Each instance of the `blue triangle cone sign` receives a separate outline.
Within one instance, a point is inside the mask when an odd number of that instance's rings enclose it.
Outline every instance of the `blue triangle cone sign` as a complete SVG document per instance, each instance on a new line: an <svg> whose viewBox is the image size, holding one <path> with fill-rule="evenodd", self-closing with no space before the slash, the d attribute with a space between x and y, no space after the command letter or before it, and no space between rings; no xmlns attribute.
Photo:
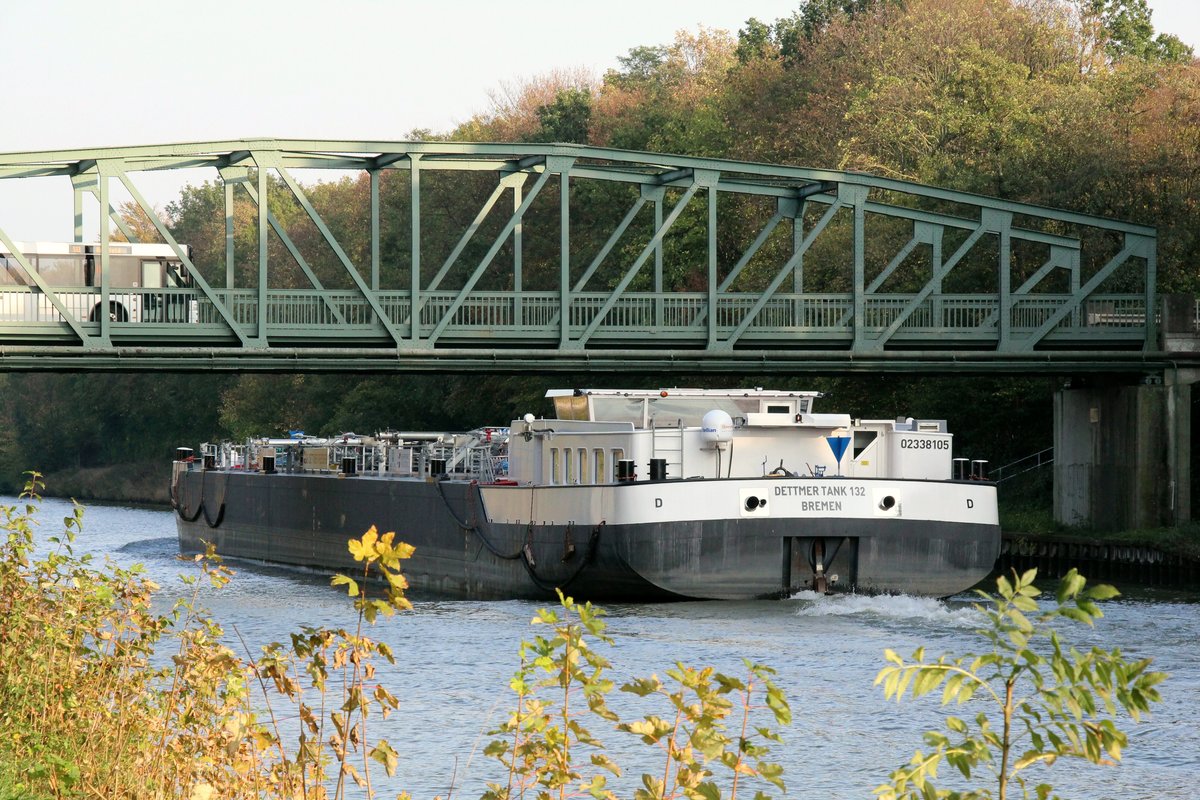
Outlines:
<svg viewBox="0 0 1200 800"><path fill-rule="evenodd" d="M846 436L827 436L826 440L837 462L840 463L850 441L850 437Z"/></svg>

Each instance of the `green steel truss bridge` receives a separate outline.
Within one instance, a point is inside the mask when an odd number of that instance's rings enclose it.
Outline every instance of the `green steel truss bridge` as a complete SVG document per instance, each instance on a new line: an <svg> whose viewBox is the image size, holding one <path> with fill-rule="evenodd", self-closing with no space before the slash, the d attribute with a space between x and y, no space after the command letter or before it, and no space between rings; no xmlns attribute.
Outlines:
<svg viewBox="0 0 1200 800"><path fill-rule="evenodd" d="M1159 365L1155 311L1156 231L1144 226L864 174L554 144L295 141L264 139L121 148L0 154L0 191L51 183L62 188L63 220L74 219L74 239L96 254L87 285L59 286L0 218L0 241L9 255L0 287L0 369L568 371L772 372L934 369L944 371L1137 371ZM108 266L140 230L143 240L168 245L189 277L183 286L117 285ZM207 241L184 240L182 217L158 210L140 187L166 173L200 177L212 207L201 218ZM328 181L347 180L356 187L354 209L322 207ZM136 206L149 218L135 226L128 212ZM172 317L150 311L177 308Z"/></svg>

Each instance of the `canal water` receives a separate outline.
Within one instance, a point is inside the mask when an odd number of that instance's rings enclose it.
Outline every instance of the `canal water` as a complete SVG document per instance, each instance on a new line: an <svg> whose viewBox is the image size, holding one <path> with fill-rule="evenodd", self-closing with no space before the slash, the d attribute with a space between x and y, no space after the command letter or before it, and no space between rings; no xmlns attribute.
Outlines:
<svg viewBox="0 0 1200 800"><path fill-rule="evenodd" d="M887 703L873 683L886 647L907 654L922 644L932 653L978 652L984 644L975 630L981 621L968 596L942 601L911 597L801 596L778 602L717 602L608 606L612 647L599 646L613 663L612 678L618 682L665 671L678 662L742 674L742 658L774 666L795 715L774 755L784 765L789 798L870 798L871 790L922 746L921 732L939 727L943 714L936 697ZM482 755L488 734L514 707L507 683L516 667L518 642L539 632L529 625L536 603L427 600L376 627L375 635L391 644L399 662L377 676L401 699L400 711L384 723L372 722L371 735L386 735L402 755L396 779L383 782L383 797L406 789L417 800L478 797L488 781L503 780L498 763ZM1094 630L1072 625L1066 637L1081 646L1120 647L1129 657L1154 657L1155 668L1171 673L1162 690L1164 699L1142 723L1123 722L1131 740L1119 767L1063 762L1042 773L1064 797L1123 800L1191 797L1200 771L1200 594L1152 593L1120 585L1126 596L1104 604L1105 616ZM306 625L351 626L354 618L346 598L319 574L234 563L237 575L229 587L205 594L204 603L230 632L235 627L253 651ZM140 562L163 588L163 606L184 592L176 576L190 568L176 559L174 518L171 511L89 505L77 550L107 556L124 566ZM595 720L586 723L627 773L614 787L622 797L630 797L643 771L661 774L662 761L651 749ZM42 534L50 535L70 509L66 501L44 500ZM615 708L630 720L650 711L629 695L613 692ZM983 709L982 701L950 712L965 717Z"/></svg>

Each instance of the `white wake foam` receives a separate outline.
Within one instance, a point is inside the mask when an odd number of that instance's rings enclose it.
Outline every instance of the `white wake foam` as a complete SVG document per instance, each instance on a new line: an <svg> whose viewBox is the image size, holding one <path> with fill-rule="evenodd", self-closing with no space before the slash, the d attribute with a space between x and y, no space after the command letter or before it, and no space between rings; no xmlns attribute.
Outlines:
<svg viewBox="0 0 1200 800"><path fill-rule="evenodd" d="M797 602L797 615L813 617L867 617L898 620L921 620L938 624L969 628L978 626L984 619L972 606L962 603L950 603L932 598L903 595L868 595L846 594L823 595L807 590L794 594L790 599Z"/></svg>

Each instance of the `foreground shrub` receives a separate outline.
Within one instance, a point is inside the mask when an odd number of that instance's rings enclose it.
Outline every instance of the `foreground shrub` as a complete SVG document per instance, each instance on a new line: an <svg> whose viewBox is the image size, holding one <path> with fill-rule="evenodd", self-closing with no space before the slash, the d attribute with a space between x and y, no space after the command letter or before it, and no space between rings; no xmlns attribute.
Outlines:
<svg viewBox="0 0 1200 800"><path fill-rule="evenodd" d="M484 752L504 765L507 781L490 785L482 800L517 800L532 792L541 800L588 794L595 798L616 798L607 787L607 773L620 777L622 769L603 752L603 744L584 724L586 716L597 718L661 751L663 767L659 774L643 773L635 800L665 800L682 797L700 800L736 799L740 782L761 779L783 790L782 766L765 760L771 742L779 742L779 734L768 726L752 724L764 707L781 726L791 723L790 709L782 691L772 682L773 669L746 661L746 678L723 674L710 667L697 669L678 664L668 672L669 685L652 676L627 682L620 690L640 697L655 699L666 709L665 717L651 713L634 722L623 722L605 700L615 685L603 675L611 664L591 647L589 638L609 644L602 611L559 594L561 610L540 610L532 622L549 628L549 634L520 644L520 667L510 684L518 701L513 715L492 733L499 736ZM716 769L728 770L725 796ZM764 800L768 797L760 791L754 797Z"/></svg>
<svg viewBox="0 0 1200 800"><path fill-rule="evenodd" d="M137 568L126 569L74 554L73 544L83 516L79 505L63 521L63 533L47 539L51 551L37 558L36 529L36 475L16 506L0 507L0 525L7 535L0 551L0 754L7 766L8 792L17 796L186 797L196 785L210 786L223 797L258 797L255 740L245 734L254 727L248 708L247 672L241 660L221 642L222 628L195 605L195 594L161 615L153 612L150 600L159 587ZM203 578L217 586L228 580L229 571L202 558ZM154 655L169 643L172 656ZM199 591L200 579L188 579Z"/></svg>
<svg viewBox="0 0 1200 800"><path fill-rule="evenodd" d="M399 702L381 685L367 691L376 655L392 661L388 646L364 636L364 625L409 606L399 565L412 549L372 530L349 544L367 577L384 581L380 597L368 597L355 580L341 575L333 580L352 594L358 622L353 630L306 628L291 636L289 645L270 644L257 661L241 657L223 643L227 633L197 602L202 586L224 587L232 574L211 551L193 558L201 574L182 577L193 591L164 614L153 611L152 599L159 587L137 568L125 569L74 553L73 547L84 509L76 504L62 534L47 538L51 551L39 555L36 531L38 476L34 476L16 506L0 507L6 539L0 549L0 738L0 795L18 797L186 798L339 798L347 795L347 780L359 784L371 798L370 762L393 774L399 754L384 740L367 746L367 721L373 710L386 716ZM301 724L296 737L281 731L281 716ZM337 674L336 691L330 691L330 674ZM275 713L290 701L295 705L285 714Z"/></svg>
<svg viewBox="0 0 1200 800"><path fill-rule="evenodd" d="M1136 720L1161 698L1156 686L1166 678L1165 673L1149 671L1150 659L1129 660L1117 649L1108 651L1095 647L1083 652L1063 642L1058 628L1070 623L1092 624L1103 616L1097 602L1118 595L1115 589L1105 584L1086 589L1086 580L1073 569L1062 579L1049 609L1039 605L1040 590L1033 585L1036 569L997 581L998 597L979 592L986 602L975 607L987 616L988 626L980 631L990 647L981 654L927 659L922 647L907 661L889 649L885 654L891 665L880 670L875 685L883 684L885 697L900 699L907 693L916 698L942 688L942 703L962 705L976 697L975 707L985 705L971 721L948 715L945 732L933 731L924 736L930 752L917 751L908 765L892 773L890 782L875 789L880 800L951 798L1007 798L1014 788L1024 797L1048 798L1054 790L1048 782L1030 786L1025 770L1069 758L1100 765L1118 762L1128 737L1117 726L1118 711ZM977 788L955 791L937 787L938 767L945 761Z"/></svg>
<svg viewBox="0 0 1200 800"><path fill-rule="evenodd" d="M0 798L309 798L377 797L373 771L394 775L400 754L385 740L370 740L374 720L386 718L400 703L375 677L374 658L395 661L389 646L365 634L379 618L410 608L401 565L413 548L373 529L348 545L363 571L331 580L350 596L357 617L350 628L302 628L283 643L271 643L256 660L229 649L225 630L197 603L203 586L224 587L232 574L211 551L193 558L200 572L184 578L192 591L165 612L155 613L152 602L158 587L137 568L126 569L73 552L84 510L75 504L60 533L37 545L37 476L15 506L0 509L0 732ZM733 800L749 791L762 800L769 785L783 791L782 767L768 759L792 713L768 666L747 662L739 675L679 663L659 677L634 678L619 687L646 713L624 721L610 706L610 663L594 646L611 644L601 610L560 595L560 608L539 611L532 622L544 633L520 644L512 710L485 751L504 769L482 800L563 800L579 796L616 800L608 780L623 771L605 752L600 728L653 747L661 767L637 780L633 800ZM1102 615L1095 602L1116 594L1109 586L1088 588L1074 571L1065 579L1049 611L1040 607L1032 573L998 583L999 597L985 596L987 650L980 656L928 660L920 649L909 662L888 650L889 665L877 677L889 699L943 690L943 702L992 703L969 722L948 716L947 731L926 734L929 754L920 752L875 792L882 798L1006 798L1011 784L1029 796L1024 770L1067 757L1115 763L1127 741L1113 718L1118 709L1136 718L1160 698L1156 687L1164 676L1114 650L1077 651L1061 642L1057 625L1070 621L1091 624ZM983 787L955 793L934 784L942 761L956 768L968 783L990 773ZM1053 791L1044 783L1033 790L1040 799Z"/></svg>
<svg viewBox="0 0 1200 800"><path fill-rule="evenodd" d="M233 575L212 551L192 558L201 573L182 578L193 590L165 613L155 613L151 602L159 587L138 568L126 569L73 552L84 510L76 503L61 535L49 536L50 553L37 554L37 475L14 506L0 508L6 538L0 554L0 698L0 795L19 797L188 798L311 798L376 797L372 769L394 776L400 754L387 740L370 741L368 722L388 716L400 703L384 686L374 684L374 658L395 662L389 646L365 635L375 621L410 607L400 566L413 548L373 529L348 544L362 574L332 578L350 597L357 616L353 628L302 628L285 642L268 644L256 660L239 656L225 644L226 631L197 603L203 586L223 587ZM767 742L779 739L768 726L748 727L761 698L778 723L787 723L791 713L767 666L748 664L745 679L679 665L669 671L670 688L653 676L628 683L621 690L665 702L670 713L623 724L603 700L614 684L601 676L609 662L590 648L589 637L607 643L601 611L560 596L560 611L541 610L534 621L552 633L521 644L516 711L488 752L506 765L507 781L490 787L487 797L568 797L583 792L611 798L602 776L583 777L580 750L591 750L585 764L619 776L621 768L599 752L601 744L582 724L588 714L661 750L665 765L662 776L643 776L639 799L686 797L713 800L721 796L713 769L727 769L731 800L742 782L762 778L782 788L781 768L764 760Z"/></svg>

